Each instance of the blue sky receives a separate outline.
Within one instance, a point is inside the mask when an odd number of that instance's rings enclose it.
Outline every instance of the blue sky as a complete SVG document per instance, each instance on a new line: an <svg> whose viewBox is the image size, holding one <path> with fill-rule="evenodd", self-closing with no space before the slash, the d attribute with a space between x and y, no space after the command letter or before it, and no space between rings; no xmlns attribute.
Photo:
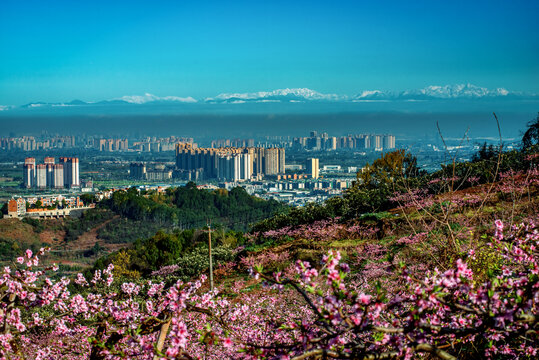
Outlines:
<svg viewBox="0 0 539 360"><path fill-rule="evenodd" d="M539 1L533 1L289 1L106 1L37 1L3 0L0 6L0 103L17 105L33 101L68 101L76 98L91 101L149 92L160 96L170 95L200 98L226 92L245 92L292 87L307 87L325 93L352 94L371 89L402 90L436 84L470 83L490 88L503 87L518 91L539 92Z"/></svg>

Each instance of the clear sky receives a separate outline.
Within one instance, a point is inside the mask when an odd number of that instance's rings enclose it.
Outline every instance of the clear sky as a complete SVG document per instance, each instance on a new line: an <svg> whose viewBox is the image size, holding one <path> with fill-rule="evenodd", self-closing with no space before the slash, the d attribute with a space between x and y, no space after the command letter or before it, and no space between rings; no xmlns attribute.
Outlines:
<svg viewBox="0 0 539 360"><path fill-rule="evenodd" d="M245 92L292 87L307 87L324 93L355 94L362 90L402 90L436 84L470 83L490 88L501 87L516 91L539 92L539 0L477 1L417 1L256 1L124 1L42 1L1 0L0 9L0 105L18 105L32 101L68 101L74 99L93 101L148 92L160 96L166 95L204 97L226 92Z"/></svg>

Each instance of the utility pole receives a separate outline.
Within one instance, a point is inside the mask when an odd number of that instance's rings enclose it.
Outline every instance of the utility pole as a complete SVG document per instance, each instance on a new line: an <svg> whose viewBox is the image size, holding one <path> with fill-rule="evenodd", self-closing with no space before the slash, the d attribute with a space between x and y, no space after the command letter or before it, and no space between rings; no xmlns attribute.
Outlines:
<svg viewBox="0 0 539 360"><path fill-rule="evenodd" d="M210 285L210 289L212 293L214 291L213 274L212 254L211 245L211 221L207 222L208 227L209 241L208 246L209 244L209 269Z"/></svg>

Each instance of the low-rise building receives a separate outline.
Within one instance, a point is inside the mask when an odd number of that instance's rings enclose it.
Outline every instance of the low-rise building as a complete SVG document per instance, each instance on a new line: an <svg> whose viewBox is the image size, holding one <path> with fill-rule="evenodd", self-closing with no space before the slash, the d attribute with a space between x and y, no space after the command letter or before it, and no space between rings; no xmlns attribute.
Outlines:
<svg viewBox="0 0 539 360"><path fill-rule="evenodd" d="M17 218L24 215L26 212L26 201L22 198L18 198L16 199L12 199L8 201L8 212L7 217L10 218Z"/></svg>

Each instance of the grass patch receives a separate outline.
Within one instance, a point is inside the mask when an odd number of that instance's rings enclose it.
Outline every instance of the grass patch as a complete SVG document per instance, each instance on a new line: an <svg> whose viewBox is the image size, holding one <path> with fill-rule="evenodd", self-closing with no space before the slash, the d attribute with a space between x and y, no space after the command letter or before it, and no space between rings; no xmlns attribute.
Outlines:
<svg viewBox="0 0 539 360"><path fill-rule="evenodd" d="M329 246L333 248L344 248L356 246L364 243L368 240L362 239L344 239L340 240L337 240L330 243Z"/></svg>
<svg viewBox="0 0 539 360"><path fill-rule="evenodd" d="M385 211L381 212L371 213L365 213L361 215L360 215L359 219L364 220L379 220L387 218L393 218L396 216L395 215L389 212Z"/></svg>

